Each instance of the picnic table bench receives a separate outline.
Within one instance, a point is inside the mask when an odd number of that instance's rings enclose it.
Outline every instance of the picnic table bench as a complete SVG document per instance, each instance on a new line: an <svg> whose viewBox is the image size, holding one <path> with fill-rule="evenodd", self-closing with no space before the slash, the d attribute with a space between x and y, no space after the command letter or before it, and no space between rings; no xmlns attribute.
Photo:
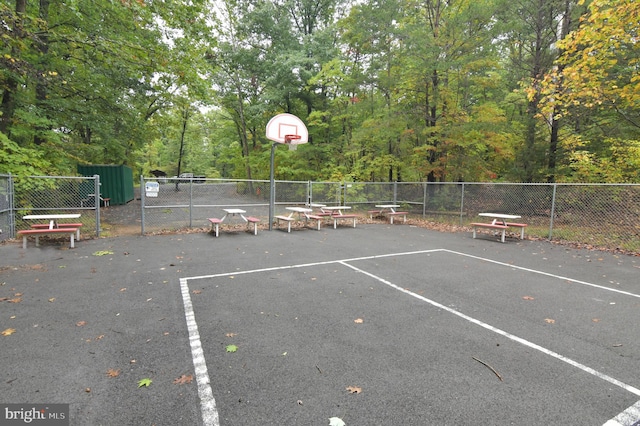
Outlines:
<svg viewBox="0 0 640 426"><path fill-rule="evenodd" d="M400 205L392 204L386 204L382 205L376 205L375 207L379 208L379 210L369 210L370 218L373 218L373 214L380 215L385 215L389 217L391 225L392 223L393 225L395 216L403 216L403 223L406 223L406 217L409 212L400 211L396 211L396 208L402 207Z"/></svg>
<svg viewBox="0 0 640 426"><path fill-rule="evenodd" d="M30 225L30 229L22 230L17 231L17 235L22 236L23 242L23 249L27 249L27 240L29 236L34 236L36 248L39 246L39 239L41 235L52 234L70 234L70 248L75 248L75 241L80 239L80 229L83 223L69 223L59 222L60 220L73 219L77 219L82 216L77 213L70 213L68 214L32 214L23 216L22 220L38 220L49 221L46 223L35 223Z"/></svg>
<svg viewBox="0 0 640 426"><path fill-rule="evenodd" d="M75 248L74 238L77 232L79 232L79 228L48 228L48 225L47 228L41 228L21 230L17 231L18 235L22 236L23 242L23 249L27 249L27 236L35 236L35 246L38 247L39 245L39 238L41 235L52 234L69 234L70 238L70 248Z"/></svg>
<svg viewBox="0 0 640 426"><path fill-rule="evenodd" d="M524 239L524 230L527 224L514 222L507 222L507 220L519 219L522 216L496 213L480 213L479 216L493 218L492 223L474 222L470 224L473 228L473 238L476 238L476 232L477 228L499 229L501 233L501 242L505 243L506 230L510 227L515 227L520 229L520 239Z"/></svg>
<svg viewBox="0 0 640 426"><path fill-rule="evenodd" d="M227 208L229 209L222 209L225 211L225 215L221 218L208 218L209 223L210 222L212 229L215 229L215 236L218 237L219 235L219 228L229 216L239 215L243 221L247 224L247 228L253 225L253 231L254 235L257 235L258 230L257 226L260 221L258 218L250 216L244 216L245 211L241 209Z"/></svg>
<svg viewBox="0 0 640 426"><path fill-rule="evenodd" d="M287 232L290 233L291 229L291 223L297 221L303 221L307 222L310 220L315 220L317 223L317 230L320 230L321 223L324 218L321 214L312 214L313 210L309 208L299 207L287 207L285 208L291 212L288 216L284 215L275 215L276 225L278 228L281 220L287 222ZM295 215L297 212L297 218Z"/></svg>

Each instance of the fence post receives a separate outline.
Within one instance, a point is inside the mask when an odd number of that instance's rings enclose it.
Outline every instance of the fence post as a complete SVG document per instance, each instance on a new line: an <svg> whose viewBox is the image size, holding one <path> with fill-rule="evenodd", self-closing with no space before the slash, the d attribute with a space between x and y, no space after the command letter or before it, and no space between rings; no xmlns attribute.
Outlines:
<svg viewBox="0 0 640 426"><path fill-rule="evenodd" d="M422 213L423 219L426 215L426 211L427 197L427 188L428 182L423 182L423 206Z"/></svg>
<svg viewBox="0 0 640 426"><path fill-rule="evenodd" d="M141 234L145 236L145 191L145 182L144 177L141 173L140 178L140 188L141 210Z"/></svg>
<svg viewBox="0 0 640 426"><path fill-rule="evenodd" d="M193 187L194 183L193 181L194 177L190 177L190 183L189 190L190 188L189 197L189 228L193 227L192 226L193 208Z"/></svg>
<svg viewBox="0 0 640 426"><path fill-rule="evenodd" d="M16 234L16 228L15 213L14 184L12 175L9 172L8 183L8 191L9 195L8 199L9 203L9 234L10 238L15 238Z"/></svg>
<svg viewBox="0 0 640 426"><path fill-rule="evenodd" d="M550 216L550 222L549 235L548 239L551 240L552 238L553 229L555 213L556 191L557 193L557 183L554 183L553 186L552 198L552 202Z"/></svg>
<svg viewBox="0 0 640 426"><path fill-rule="evenodd" d="M462 182L461 195L460 214L460 225L464 224L463 223L464 209L464 202L465 186L464 182Z"/></svg>
<svg viewBox="0 0 640 426"><path fill-rule="evenodd" d="M392 204L397 204L397 181L394 181L393 184L393 200Z"/></svg>
<svg viewBox="0 0 640 426"><path fill-rule="evenodd" d="M97 237L100 237L101 226L100 225L100 206L101 196L100 185L101 187L100 179L100 175L95 174L93 175L94 181L94 199L95 213L96 231Z"/></svg>

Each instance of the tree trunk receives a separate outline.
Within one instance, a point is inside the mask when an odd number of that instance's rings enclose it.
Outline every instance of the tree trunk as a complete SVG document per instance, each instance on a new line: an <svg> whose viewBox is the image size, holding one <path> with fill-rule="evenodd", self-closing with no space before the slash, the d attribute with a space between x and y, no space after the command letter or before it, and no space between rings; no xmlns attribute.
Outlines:
<svg viewBox="0 0 640 426"><path fill-rule="evenodd" d="M39 42L37 45L37 49L42 59L39 72L41 76L46 75L46 71L48 67L48 60L47 56L49 48L49 40L48 29L46 29L39 38ZM47 77L41 77L37 79L35 91L36 103L41 109L45 109L45 104L47 97ZM39 16L42 21L48 24L49 14L49 8L50 0L40 0ZM37 125L34 140L35 145L40 145L46 141L42 134L49 128Z"/></svg>
<svg viewBox="0 0 640 426"><path fill-rule="evenodd" d="M19 85L18 80L11 74L9 73L2 96L2 101L0 105L0 132L8 135L10 127L16 107L16 95ZM26 11L26 0L16 0L15 5L15 10L16 16L15 25L11 28L17 38L23 38L22 23L22 17ZM11 54L13 56L17 56L21 53L15 48L13 48Z"/></svg>

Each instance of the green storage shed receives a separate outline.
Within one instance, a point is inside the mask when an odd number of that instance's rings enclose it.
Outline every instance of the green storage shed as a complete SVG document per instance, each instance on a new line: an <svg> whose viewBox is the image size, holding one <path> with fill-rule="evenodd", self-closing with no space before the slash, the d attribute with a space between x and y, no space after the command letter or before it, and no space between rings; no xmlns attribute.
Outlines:
<svg viewBox="0 0 640 426"><path fill-rule="evenodd" d="M90 176L99 175L101 186L101 197L110 199L110 205L123 205L134 199L134 190L132 169L125 165L78 165L78 173L84 176Z"/></svg>

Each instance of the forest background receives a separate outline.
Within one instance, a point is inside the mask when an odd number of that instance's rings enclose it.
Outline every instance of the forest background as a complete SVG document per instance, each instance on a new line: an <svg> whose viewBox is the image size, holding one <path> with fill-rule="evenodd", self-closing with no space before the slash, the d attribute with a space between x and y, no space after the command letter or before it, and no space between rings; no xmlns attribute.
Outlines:
<svg viewBox="0 0 640 426"><path fill-rule="evenodd" d="M0 172L16 175L75 175L78 164L124 164L133 168L134 176L160 169L170 176L188 172L209 177L267 179L271 142L265 138L265 124L279 112L295 114L307 124L310 142L295 151L276 149L276 180L382 181L640 182L640 2L633 0L191 0L0 0Z"/></svg>

